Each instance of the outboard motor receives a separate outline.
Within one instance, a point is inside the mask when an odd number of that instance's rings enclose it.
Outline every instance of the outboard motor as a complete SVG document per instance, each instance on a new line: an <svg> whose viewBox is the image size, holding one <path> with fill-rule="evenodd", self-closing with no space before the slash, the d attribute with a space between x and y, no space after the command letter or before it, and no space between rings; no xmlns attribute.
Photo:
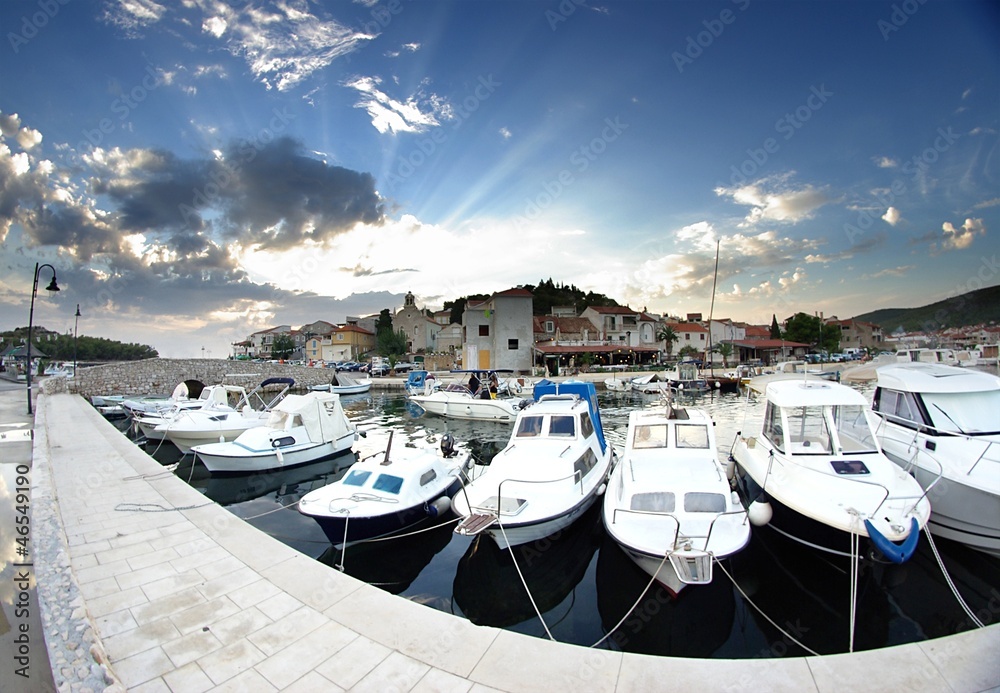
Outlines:
<svg viewBox="0 0 1000 693"><path fill-rule="evenodd" d="M445 458L449 458L455 455L456 453L454 436L450 433L446 433L442 436L440 445L442 453Z"/></svg>

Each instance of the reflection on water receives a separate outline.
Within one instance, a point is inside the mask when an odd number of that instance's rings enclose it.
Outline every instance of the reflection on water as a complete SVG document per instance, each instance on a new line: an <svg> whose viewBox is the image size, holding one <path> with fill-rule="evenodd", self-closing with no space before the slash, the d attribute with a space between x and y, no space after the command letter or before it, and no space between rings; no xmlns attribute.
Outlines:
<svg viewBox="0 0 1000 693"><path fill-rule="evenodd" d="M650 654L726 658L799 656L805 653L791 638L822 654L848 651L849 638L849 562L805 549L766 528L755 529L748 547L725 564L746 598L718 566L711 585L690 587L673 600L657 585L643 592L650 580L604 533L598 505L563 534L513 552L500 551L488 538L473 539L453 535L450 517L426 533L350 547L345 555L333 550L317 524L293 508L302 495L339 477L355 457L350 455L283 472L227 477L212 477L184 457L174 473L252 524L302 552L396 595L479 622L546 638L546 625L558 641ZM924 538L914 558L900 567L862 560L859 578L855 650L923 640L969 629L971 624L948 588ZM505 446L512 432L511 424L450 420L425 415L400 394L376 392L343 398L345 412L367 434L354 448L361 457L385 449L390 430L396 432L393 445L436 446L448 431L484 465ZM940 538L937 546L960 592L985 624L1000 620L1000 561ZM712 392L684 403L706 408L716 422L720 459L725 460L737 432L761 419L764 404L735 395ZM659 406L656 397L601 392L601 413L608 440L621 451L631 410ZM165 465L179 460L179 453L168 444L148 450ZM543 627L527 597L512 558L517 561L545 622ZM783 634L757 612L752 601L789 634ZM871 399L872 385L858 387Z"/></svg>

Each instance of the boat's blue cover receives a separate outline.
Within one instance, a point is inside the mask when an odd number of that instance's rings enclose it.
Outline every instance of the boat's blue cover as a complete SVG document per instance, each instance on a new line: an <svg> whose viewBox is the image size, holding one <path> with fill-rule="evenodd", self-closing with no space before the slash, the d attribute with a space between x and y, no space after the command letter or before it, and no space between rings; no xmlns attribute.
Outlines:
<svg viewBox="0 0 1000 693"><path fill-rule="evenodd" d="M294 379L286 377L275 377L273 378L269 378L262 381L259 387L263 387L274 384L283 384L291 386L295 383Z"/></svg>
<svg viewBox="0 0 1000 693"><path fill-rule="evenodd" d="M423 389L425 384L426 376L428 375L428 371L424 370L409 371L406 383L406 388L414 388Z"/></svg>
<svg viewBox="0 0 1000 693"><path fill-rule="evenodd" d="M606 451L607 446L600 414L596 389L593 383L576 380L565 381L560 384L546 379L537 382L532 390L536 402L544 395L552 395L565 394L576 395L587 401L591 416L601 447L602 453Z"/></svg>

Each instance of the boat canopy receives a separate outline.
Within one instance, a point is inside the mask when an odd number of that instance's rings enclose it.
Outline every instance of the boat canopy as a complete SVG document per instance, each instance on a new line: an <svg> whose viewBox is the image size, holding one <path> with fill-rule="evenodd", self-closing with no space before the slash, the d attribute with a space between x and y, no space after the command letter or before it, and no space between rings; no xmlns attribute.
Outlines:
<svg viewBox="0 0 1000 693"><path fill-rule="evenodd" d="M767 384L765 392L768 400L783 408L808 406L867 405L865 397L859 392L847 386L824 380L803 380L799 378L773 381Z"/></svg>
<svg viewBox="0 0 1000 693"><path fill-rule="evenodd" d="M607 445L604 434L599 408L596 389L593 383L576 380L565 381L560 384L543 378L534 385L533 394L535 401L539 401L544 395L575 395L587 402L590 414L601 448L602 454L606 449Z"/></svg>
<svg viewBox="0 0 1000 693"><path fill-rule="evenodd" d="M282 426L289 416L298 416L311 440L316 441L332 440L348 433L350 429L338 395L334 393L313 391L303 395L288 395L272 409L268 425L274 427Z"/></svg>
<svg viewBox="0 0 1000 693"><path fill-rule="evenodd" d="M983 392L1000 390L1000 378L984 372L934 363L906 362L881 366L876 370L878 386L900 391L926 393L954 393Z"/></svg>

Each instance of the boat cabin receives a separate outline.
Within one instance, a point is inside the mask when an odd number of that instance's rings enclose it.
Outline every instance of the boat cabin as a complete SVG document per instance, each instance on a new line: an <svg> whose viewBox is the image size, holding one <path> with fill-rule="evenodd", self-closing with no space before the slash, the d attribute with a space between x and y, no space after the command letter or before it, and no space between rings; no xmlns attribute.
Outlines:
<svg viewBox="0 0 1000 693"><path fill-rule="evenodd" d="M813 382L786 381L771 383L768 387L768 398L765 411L762 435L779 452L794 455L833 455L878 453L879 449L866 412L867 406L860 393Z"/></svg>

